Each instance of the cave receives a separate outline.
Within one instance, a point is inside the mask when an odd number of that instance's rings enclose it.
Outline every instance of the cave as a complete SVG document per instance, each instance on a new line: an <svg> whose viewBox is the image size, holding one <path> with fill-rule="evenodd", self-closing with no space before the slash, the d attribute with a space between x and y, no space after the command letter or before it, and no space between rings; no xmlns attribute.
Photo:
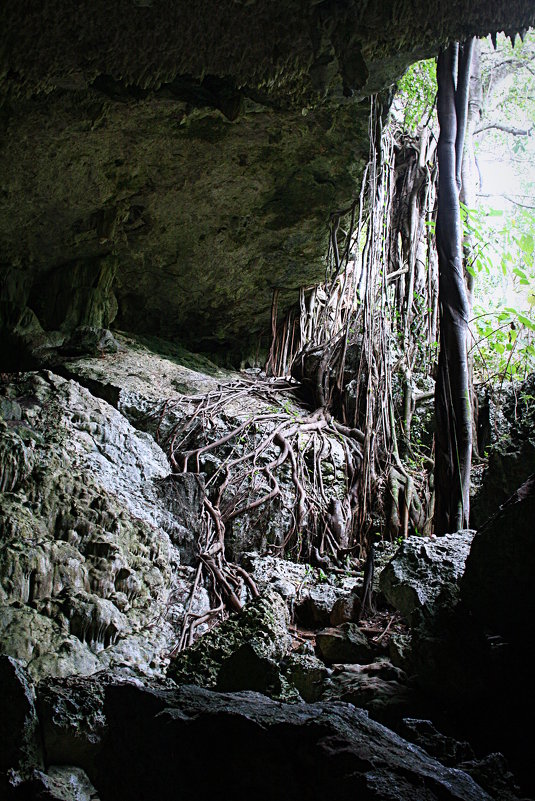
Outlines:
<svg viewBox="0 0 535 801"><path fill-rule="evenodd" d="M387 1L341 0L152 0L7 2L0 9L0 694L0 794L2 798L116 801L223 797L518 801L535 793L531 764L533 618L535 425L533 372L515 389L499 388L500 403L480 392L473 438L477 459L470 521L434 534L433 407L439 318L438 262L428 263L424 290L408 277L419 258L406 219L409 196L423 208L418 237L431 241L434 228L424 214L436 199L436 169L425 162L427 142L384 138L400 82L408 67L470 40L504 32L513 42L535 26L535 7L530 0Z"/></svg>

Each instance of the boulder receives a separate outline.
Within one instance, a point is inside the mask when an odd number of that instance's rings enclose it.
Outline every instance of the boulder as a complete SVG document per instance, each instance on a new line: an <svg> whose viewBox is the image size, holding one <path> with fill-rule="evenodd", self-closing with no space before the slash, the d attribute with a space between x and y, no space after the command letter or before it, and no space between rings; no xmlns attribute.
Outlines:
<svg viewBox="0 0 535 801"><path fill-rule="evenodd" d="M332 671L326 667L324 663L312 654L300 653L293 653L284 660L285 674L290 684L296 689L303 700L309 703L319 700L322 696L325 681Z"/></svg>
<svg viewBox="0 0 535 801"><path fill-rule="evenodd" d="M454 767L462 761L468 761L476 758L469 743L457 740L440 732L430 720L406 717L403 721L401 732L406 738L423 748L431 756L439 760L442 764Z"/></svg>
<svg viewBox="0 0 535 801"><path fill-rule="evenodd" d="M375 652L364 634L355 623L348 622L336 628L327 628L319 632L316 637L317 651L326 663L351 663L364 664L372 662L375 657Z"/></svg>
<svg viewBox="0 0 535 801"><path fill-rule="evenodd" d="M535 614L535 596L533 590L533 578L535 574L535 473L520 487L493 518L474 537L461 585L461 599L479 623L511 640L520 641L532 627Z"/></svg>
<svg viewBox="0 0 535 801"><path fill-rule="evenodd" d="M330 613L329 620L330 625L334 627L347 622L357 622L361 607L361 600L359 595L355 593L351 594L337 599Z"/></svg>
<svg viewBox="0 0 535 801"><path fill-rule="evenodd" d="M178 684L194 683L204 687L232 689L251 689L278 696L284 689L278 666L291 647L291 638L288 631L289 615L285 602L279 594L272 590L266 590L263 595L247 604L242 613L231 615L226 621L203 636L196 644L182 652L172 660L167 675Z"/></svg>
<svg viewBox="0 0 535 801"><path fill-rule="evenodd" d="M16 784L29 775L33 770L42 766L43 760L38 720L35 705L34 689L24 668L17 660L5 655L0 655L0 774L0 791L4 786L6 793L10 785Z"/></svg>
<svg viewBox="0 0 535 801"><path fill-rule="evenodd" d="M34 762L16 784L1 786L8 801L125 801L156 798L163 801L179 798L194 801L250 795L263 801L287 797L323 801L327 797L371 801L517 801L514 785L501 756L494 755L477 761L467 745L441 736L429 721L405 720L406 739L371 719L366 712L350 703L326 700L315 703L284 704L251 691L223 693L153 678L140 680L124 671L83 677L49 678L40 682L37 688L37 706L42 742L48 768ZM351 673L365 681L373 677L391 683L404 678L386 659L365 667L339 666L325 684ZM467 773L479 774L481 784ZM291 665L292 657L286 661L287 674ZM410 741L425 744L425 750ZM312 672L320 666L308 664ZM11 707L9 695L4 707Z"/></svg>
<svg viewBox="0 0 535 801"><path fill-rule="evenodd" d="M283 679L277 662L265 654L263 649L258 642L246 642L241 645L222 662L218 674L216 686L219 691L236 691L245 689L260 692L272 697L282 698L283 690Z"/></svg>
<svg viewBox="0 0 535 801"><path fill-rule="evenodd" d="M466 561L475 532L468 530L435 538L420 537L412 536L403 541L395 555L381 573L379 584L380 589L390 604L400 611L412 626L416 626L424 621L434 618L443 607L454 607L459 597L459 582L464 571Z"/></svg>
<svg viewBox="0 0 535 801"><path fill-rule="evenodd" d="M274 589L286 599L296 618L303 626L315 628L331 624L333 620L341 622L358 607L358 599L353 590L362 584L362 578L349 573L346 575L326 573L307 564L298 564L269 555L261 556L255 553L244 554L243 562L259 588L270 587Z"/></svg>
<svg viewBox="0 0 535 801"><path fill-rule="evenodd" d="M62 766L50 766L46 772L34 770L33 776L19 786L13 800L28 801L100 801L96 790L83 770L77 767L61 765Z"/></svg>
<svg viewBox="0 0 535 801"><path fill-rule="evenodd" d="M367 710L373 718L387 725L393 724L408 713L414 703L414 693L408 685L408 679L403 671L393 666L389 660L381 659L370 664L362 665L335 665L329 678L325 681L322 699L338 699Z"/></svg>
<svg viewBox="0 0 535 801"><path fill-rule="evenodd" d="M182 799L202 801L216 797L253 797L264 801L281 798L305 798L316 801L331 797L341 801L352 799L410 800L420 798L430 801L490 801L491 797L470 777L460 771L445 767L418 748L369 718L366 712L340 702L288 705L273 701L254 692L218 693L188 685L147 698L148 691L131 685L107 688L106 707L109 730L108 749L100 755L94 769L95 783L103 801L157 798L161 801L176 798L178 788Z"/></svg>
<svg viewBox="0 0 535 801"><path fill-rule="evenodd" d="M535 373L531 373L521 384L514 383L497 388L489 388L480 412L480 428L485 420L486 435L480 444L487 459L480 481L477 480L478 472L473 473L476 479L471 501L471 525L479 531L516 490L535 470L535 405L533 401L535 394Z"/></svg>
<svg viewBox="0 0 535 801"><path fill-rule="evenodd" d="M509 768L507 761L501 753L491 753L479 759L474 758L458 763L457 767L472 776L484 789L493 794L502 801L517 801L519 789L515 782L515 778Z"/></svg>

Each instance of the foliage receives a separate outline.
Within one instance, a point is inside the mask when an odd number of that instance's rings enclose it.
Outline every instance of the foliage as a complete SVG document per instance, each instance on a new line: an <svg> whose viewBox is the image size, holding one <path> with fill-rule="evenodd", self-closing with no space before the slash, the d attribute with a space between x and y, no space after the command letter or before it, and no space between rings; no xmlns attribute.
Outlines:
<svg viewBox="0 0 535 801"><path fill-rule="evenodd" d="M481 76L482 94L481 119L476 129L474 144L483 180L477 209L462 209L463 223L473 248L467 259L467 269L474 277L474 308L471 328L473 339L472 350L476 380L486 381L498 377L522 377L535 368L535 272L534 259L535 225L534 181L532 167L535 149L535 31L529 31L522 42L518 36L514 43L504 35L498 35L495 47L489 38L481 42ZM431 60L417 63L408 70L399 84L398 102L405 130L410 133L418 131L427 121L434 102L436 90L436 63ZM434 222L431 218L427 224L433 234Z"/></svg>
<svg viewBox="0 0 535 801"><path fill-rule="evenodd" d="M436 71L436 59L417 62L409 67L398 84L398 101L401 105L403 117L403 128L410 133L415 133L426 121L434 106L437 92Z"/></svg>
<svg viewBox="0 0 535 801"><path fill-rule="evenodd" d="M481 209L471 210L463 208L464 227L471 235L474 248L467 262L467 269L477 277L478 299L474 306L474 315L471 328L475 342L472 347L477 377L486 381L498 375L522 378L535 368L535 267L534 256L535 234L535 212L524 209L509 211Z"/></svg>

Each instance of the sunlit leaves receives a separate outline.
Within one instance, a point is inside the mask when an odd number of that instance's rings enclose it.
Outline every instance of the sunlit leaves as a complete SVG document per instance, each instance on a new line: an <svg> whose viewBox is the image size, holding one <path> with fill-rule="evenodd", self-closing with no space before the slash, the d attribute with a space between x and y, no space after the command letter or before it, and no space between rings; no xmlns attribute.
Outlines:
<svg viewBox="0 0 535 801"><path fill-rule="evenodd" d="M402 106L404 118L403 123L405 129L411 133L415 133L417 129L425 123L431 112L435 102L437 90L436 75L436 62L434 58L430 60L417 62L408 69L398 84L398 98Z"/></svg>
<svg viewBox="0 0 535 801"><path fill-rule="evenodd" d="M476 284L478 301L475 306L471 329L474 340L472 351L477 375L484 380L497 376L522 377L535 368L535 303L529 299L535 297L535 211L524 209L509 211L470 210L464 207L461 211L465 230L470 232L473 248L467 259L467 269L478 278Z"/></svg>

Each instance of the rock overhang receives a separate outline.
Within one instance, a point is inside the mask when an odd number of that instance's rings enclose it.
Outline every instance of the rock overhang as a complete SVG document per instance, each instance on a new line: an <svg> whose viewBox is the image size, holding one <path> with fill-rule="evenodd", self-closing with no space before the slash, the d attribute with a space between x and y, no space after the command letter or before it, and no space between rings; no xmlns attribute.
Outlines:
<svg viewBox="0 0 535 801"><path fill-rule="evenodd" d="M412 60L433 54L444 41L504 28L513 32L535 23L535 8L527 0L455 2L297 2L238 0L166 3L155 0L79 3L75 11L66 0L49 0L38 5L5 3L2 12L3 46L0 61L0 126L3 131L1 165L2 329L70 330L77 325L116 323L127 329L181 340L189 346L237 361L266 346L273 289L278 289L281 310L297 299L298 289L322 280L329 214L354 198L367 156L369 95L388 88Z"/></svg>

